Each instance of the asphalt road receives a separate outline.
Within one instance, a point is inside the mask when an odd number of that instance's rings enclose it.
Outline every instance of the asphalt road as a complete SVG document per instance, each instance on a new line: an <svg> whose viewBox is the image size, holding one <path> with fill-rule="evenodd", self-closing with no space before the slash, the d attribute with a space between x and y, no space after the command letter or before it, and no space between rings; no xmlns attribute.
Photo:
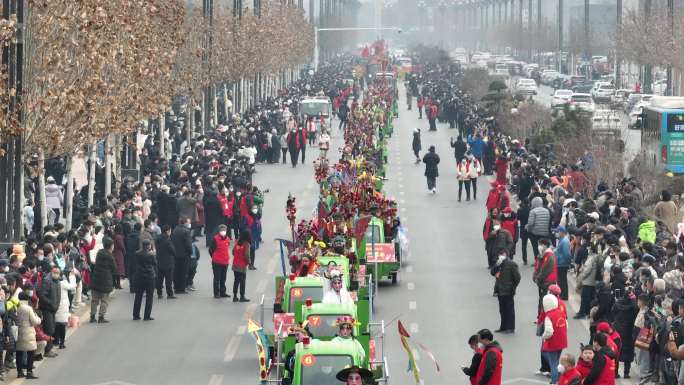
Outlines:
<svg viewBox="0 0 684 385"><path fill-rule="evenodd" d="M484 204L488 183L485 177L479 178L478 201L458 203L455 163L448 139L457 133L441 124L437 132L427 132L427 120L417 120L417 111L407 111L402 99L399 118L395 124L395 134L392 138L388 172L387 193L399 200L402 220L407 227L410 240L410 256L395 287L388 282L382 284L376 302L376 319L383 319L388 323L385 339L385 354L388 358L392 385L415 385L411 375L406 372L407 358L400 345L395 319L400 319L413 335L413 339L429 348L440 363L441 372L437 373L430 359L419 353L419 364L425 384L468 384L459 367L470 363L471 353L466 344L467 338L481 328L498 329L499 323L497 299L492 297L493 279L487 270L481 231L485 213ZM110 309L108 325L82 324L67 341L67 349L36 370L41 379L30 382L39 385L100 385L107 384L132 385L200 385L257 384L257 361L252 338L246 334L245 320L250 316L259 317L257 301L263 293L272 304L274 275L280 270L277 247L272 239L289 235L284 209L286 197L290 191L296 196L300 218L310 216L317 194L311 164L308 159L306 166L293 169L288 165L259 165L256 180L258 186L272 189L266 198L264 221L264 244L257 254L257 271L247 274L247 295L253 300L252 304L235 304L228 300L212 299L210 264L204 248L196 283L198 291L175 300L155 302L152 322L131 321L132 297L127 291L119 291ZM531 280L532 268L521 264L522 281L516 299L517 326L515 335L496 335L504 350L504 384L546 384L548 379L533 375L539 364L540 339L535 336L537 293ZM411 132L414 127L422 128L423 149L435 144L441 160L437 195L428 194L422 165L415 165L411 149ZM570 319L569 333L570 351L577 354L580 342L587 342L587 325ZM577 303L571 299L568 314L574 315ZM339 133L335 130L334 145L340 145ZM308 150L310 159L315 151ZM519 250L515 260L520 262Z"/></svg>

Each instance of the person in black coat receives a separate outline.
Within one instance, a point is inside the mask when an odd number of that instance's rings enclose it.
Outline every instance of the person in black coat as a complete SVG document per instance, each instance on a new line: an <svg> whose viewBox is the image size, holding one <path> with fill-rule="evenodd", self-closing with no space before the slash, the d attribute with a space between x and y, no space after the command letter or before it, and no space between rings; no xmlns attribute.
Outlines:
<svg viewBox="0 0 684 385"><path fill-rule="evenodd" d="M136 254L140 248L140 234L143 226L139 223L135 223L131 232L126 236L126 248L125 261L126 274L129 280L129 288L131 293L133 293L135 289L135 282Z"/></svg>
<svg viewBox="0 0 684 385"><path fill-rule="evenodd" d="M434 146L430 146L429 151L423 158L423 163L425 163L425 175L427 179L428 191L434 194L436 193L436 178L439 176L438 167L440 160L439 156L436 154Z"/></svg>
<svg viewBox="0 0 684 385"><path fill-rule="evenodd" d="M58 266L50 267L50 264L43 264L43 274L40 288L38 292L39 306L42 316L42 323L43 330L47 335L54 336L55 332L55 315L59 307L61 299L61 292L60 281L61 273ZM44 355L47 357L56 357L57 355L51 351L53 346L52 340L47 342Z"/></svg>
<svg viewBox="0 0 684 385"><path fill-rule="evenodd" d="M157 254L158 271L156 283L157 294L159 299L163 299L162 290L165 281L167 297L170 299L176 298L174 294L173 287L174 268L176 255L175 249L171 237L171 227L165 224L162 228L162 233L155 239L155 247Z"/></svg>
<svg viewBox="0 0 684 385"><path fill-rule="evenodd" d="M420 158L419 154L422 148L421 141L420 129L419 128L415 128L413 133L412 142L412 147L414 154L416 158L416 164L420 163Z"/></svg>
<svg viewBox="0 0 684 385"><path fill-rule="evenodd" d="M205 224L206 228L205 232L206 240L206 244L209 244L211 240L216 233L218 226L226 222L221 203L218 199L216 190L210 190L203 196L203 202L205 217Z"/></svg>
<svg viewBox="0 0 684 385"><path fill-rule="evenodd" d="M268 163L272 164L274 163L278 163L281 150L281 146L278 134L276 129L272 129L271 136L269 154L268 159Z"/></svg>
<svg viewBox="0 0 684 385"><path fill-rule="evenodd" d="M133 320L139 320L143 293L146 295L144 314L144 320L149 321L153 320L151 315L156 277L157 265L156 257L153 252L153 243L146 239L142 241L142 247L136 258L136 286L133 310Z"/></svg>
<svg viewBox="0 0 684 385"><path fill-rule="evenodd" d="M622 345L620 352L619 361L624 363L623 373L625 378L629 378L629 373L631 368L631 364L635 357L635 350L633 335L634 323L639 310L635 299L630 298L631 292L627 291L620 293L622 294L614 305L612 311L614 317L613 328L621 335Z"/></svg>
<svg viewBox="0 0 684 385"><path fill-rule="evenodd" d="M117 271L117 267L112 253L114 248L114 242L109 236L104 236L102 241L103 249L99 250L96 256L96 260L91 272L91 300L90 323L96 322L96 315L99 309L99 323L108 323L105 317L109 301L109 295L114 289L114 283L113 278Z"/></svg>
<svg viewBox="0 0 684 385"><path fill-rule="evenodd" d="M190 218L186 218L181 225L177 226L173 231L171 239L175 250L174 280L175 294L186 294L186 288L189 265L193 249L191 231L191 223Z"/></svg>
<svg viewBox="0 0 684 385"><path fill-rule="evenodd" d="M163 186L162 191L159 195L157 207L158 210L157 213L159 219L160 225L166 224L174 227L178 222L177 199L175 195L170 194L170 190L168 186Z"/></svg>
<svg viewBox="0 0 684 385"><path fill-rule="evenodd" d="M467 152L467 144L462 140L462 136L460 135L459 134L455 142L452 137L450 143L452 148L454 148L454 154L457 164L461 162L465 157L465 153Z"/></svg>
<svg viewBox="0 0 684 385"><path fill-rule="evenodd" d="M479 339L479 335L473 335L468 339L468 344L473 351L473 356L469 367L461 367L462 371L470 378L471 384L476 375L481 361L482 355L482 351L478 345Z"/></svg>

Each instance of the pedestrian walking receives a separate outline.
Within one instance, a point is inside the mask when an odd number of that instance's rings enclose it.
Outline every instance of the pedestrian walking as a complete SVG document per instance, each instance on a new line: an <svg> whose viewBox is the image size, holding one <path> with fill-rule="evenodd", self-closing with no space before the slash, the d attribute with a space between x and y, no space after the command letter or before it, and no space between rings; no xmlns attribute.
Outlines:
<svg viewBox="0 0 684 385"><path fill-rule="evenodd" d="M501 321L499 329L495 331L500 333L511 334L515 332L515 315L514 298L518 284L520 283L521 277L518 266L512 259L508 258L507 254L502 251L499 254L496 264L491 270L491 274L496 277L494 291L497 296L499 304L499 310Z"/></svg>
<svg viewBox="0 0 684 385"><path fill-rule="evenodd" d="M414 128L413 134L412 137L412 147L414 154L416 158L416 164L419 164L421 161L419 154L422 149L421 136L421 132L419 128Z"/></svg>
<svg viewBox="0 0 684 385"><path fill-rule="evenodd" d="M424 102L424 98L421 96L423 95L419 95L417 99L417 106L419 114L419 119L422 119L423 109L425 103Z"/></svg>
<svg viewBox="0 0 684 385"><path fill-rule="evenodd" d="M245 231L240 233L239 239L233 248L233 260L232 269L234 274L233 295L233 302L249 302L250 300L245 297L245 292L247 268L249 263L251 243L249 232ZM238 288L239 289L240 296L238 301Z"/></svg>
<svg viewBox="0 0 684 385"><path fill-rule="evenodd" d="M136 274L136 288L133 309L133 320L140 320L140 311L143 294L145 295L144 321L150 321L155 319L151 315L153 304L156 279L157 264L156 257L153 251L153 243L146 239L142 243L142 248L138 254L136 261L137 265Z"/></svg>
<svg viewBox="0 0 684 385"><path fill-rule="evenodd" d="M438 107L437 105L434 101L430 103L429 107L430 108L426 107L426 112L429 122L429 130L432 131L436 131L437 129L436 122L438 115Z"/></svg>
<svg viewBox="0 0 684 385"><path fill-rule="evenodd" d="M463 140L461 135L458 135L456 141L453 140L453 137L450 138L450 144L453 149L454 147L454 155L458 165L465 157L467 150L467 144Z"/></svg>
<svg viewBox="0 0 684 385"><path fill-rule="evenodd" d="M60 295L60 300L57 311L55 315L55 327L54 344L58 346L59 349L64 349L66 348L65 344L66 330L69 319L71 315L69 310L70 308L70 301L69 299L70 293L73 293L77 286L76 277L73 270L65 270L61 278L60 285L61 294Z"/></svg>
<svg viewBox="0 0 684 385"><path fill-rule="evenodd" d="M477 181L478 177L482 174L482 167L480 162L478 159L468 152L466 152L466 157L469 164L469 171L468 175L470 176L470 186L472 190L473 194L473 200L477 200Z"/></svg>
<svg viewBox="0 0 684 385"><path fill-rule="evenodd" d="M37 379L33 372L34 365L34 354L37 349L36 332L35 327L41 324L41 320L29 303L30 298L28 294L31 290L26 290L18 293L19 304L16 314L16 325L18 328L18 337L16 343L16 365L18 378Z"/></svg>
<svg viewBox="0 0 684 385"><path fill-rule="evenodd" d="M544 328L542 336L543 341L542 348L543 355L545 356L551 371L551 384L557 384L559 377L558 366L562 350L568 347L567 332L567 322L564 312L559 306L558 299L552 294L546 294L543 298L543 308L545 313L545 317L543 322Z"/></svg>
<svg viewBox="0 0 684 385"><path fill-rule="evenodd" d="M547 293L549 286L557 283L557 267L553 248L551 247L550 242L547 238L541 238L538 243L538 249L539 255L535 261L533 276L533 280L536 284L538 288L539 298L539 304L538 308L542 310L542 299Z"/></svg>
<svg viewBox="0 0 684 385"><path fill-rule="evenodd" d="M113 240L106 235L103 239L103 249L99 250L97 254L94 266L90 275L91 283L91 298L90 323L108 323L109 321L105 318L109 302L109 297L114 288L113 285L113 277L117 270L116 264L112 255L114 244ZM95 319L99 313L99 319Z"/></svg>
<svg viewBox="0 0 684 385"><path fill-rule="evenodd" d="M423 163L425 163L425 172L424 174L427 180L428 192L433 192L431 193L436 194L437 190L436 185L437 184L436 180L439 175L438 166L440 159L438 155L435 151L435 145L429 147L429 151L423 158Z"/></svg>
<svg viewBox="0 0 684 385"><path fill-rule="evenodd" d="M543 238L550 238L551 220L551 213L547 208L543 206L543 201L541 197L534 197L531 202L531 208L526 227L532 246L535 258L539 257L540 251L539 244L539 240Z"/></svg>
<svg viewBox="0 0 684 385"><path fill-rule="evenodd" d="M42 327L45 333L50 336L55 336L55 316L58 309L61 298L60 277L61 275L59 267L55 265L51 267L46 260L42 265L43 267L42 271L43 273L38 292L39 306L42 317ZM58 355L52 351L54 340L50 338L45 349L44 357L55 357Z"/></svg>
<svg viewBox="0 0 684 385"><path fill-rule="evenodd" d="M326 159L327 157L327 153L330 147L330 143L331 139L327 129L322 129L319 141L320 159Z"/></svg>
<svg viewBox="0 0 684 385"><path fill-rule="evenodd" d="M286 165L287 161L286 157L288 150L288 141L286 132L282 132L278 137L278 139L280 146L280 150L282 154L282 159L281 163Z"/></svg>
<svg viewBox="0 0 684 385"><path fill-rule="evenodd" d="M557 277L558 284L561 289L561 294L560 296L562 300L567 301L568 299L568 282L567 275L572 259L570 241L566 227L559 226L556 230L558 233L558 244L554 251L557 265L558 279Z"/></svg>
<svg viewBox="0 0 684 385"><path fill-rule="evenodd" d="M220 225L217 233L213 238L208 248L211 257L213 276L213 292L214 298L227 298L231 296L226 293L226 278L228 266L230 263L230 248L231 240L227 234L227 229L225 225Z"/></svg>
<svg viewBox="0 0 684 385"><path fill-rule="evenodd" d="M175 252L174 273L174 285L176 294L187 294L186 287L190 260L193 249L191 233L191 225L190 218L185 218L182 224L176 227L172 234L172 240Z"/></svg>
<svg viewBox="0 0 684 385"><path fill-rule="evenodd" d="M48 212L48 224L52 225L59 222L61 210L64 204L64 196L61 187L56 184L55 179L51 176L47 176L47 183L45 187L45 205Z"/></svg>
<svg viewBox="0 0 684 385"><path fill-rule="evenodd" d="M503 352L498 342L495 341L492 332L487 329L483 329L478 332L479 343L482 348L482 358L475 377L475 384L482 385L502 385L503 360Z"/></svg>
<svg viewBox="0 0 684 385"><path fill-rule="evenodd" d="M483 349L480 348L479 343L479 336L476 334L470 337L468 341L468 345L473 352L473 356L469 367L461 367L464 374L468 376L471 385L479 385L475 382L477 373L482 357Z"/></svg>
<svg viewBox="0 0 684 385"><path fill-rule="evenodd" d="M297 166L298 161L299 157L299 153L303 146L304 146L303 139L299 131L295 128L290 130L287 136L287 148L290 154L290 160L293 168Z"/></svg>
<svg viewBox="0 0 684 385"><path fill-rule="evenodd" d="M125 260L126 252L126 244L124 232L122 224L117 224L114 228L114 243L113 256L116 263L117 271L114 275L114 289L122 289L121 284L121 279L126 276Z"/></svg>
<svg viewBox="0 0 684 385"><path fill-rule="evenodd" d="M270 134L270 143L268 155L268 164L278 163L280 155L281 149L281 144L277 129L273 128Z"/></svg>
<svg viewBox="0 0 684 385"><path fill-rule="evenodd" d="M173 284L174 270L176 255L175 249L171 237L171 229L169 225L164 225L162 228L162 233L157 237L155 241L157 257L157 267L158 269L156 283L157 294L159 299L163 298L162 290L165 284L166 293L168 299L175 299Z"/></svg>

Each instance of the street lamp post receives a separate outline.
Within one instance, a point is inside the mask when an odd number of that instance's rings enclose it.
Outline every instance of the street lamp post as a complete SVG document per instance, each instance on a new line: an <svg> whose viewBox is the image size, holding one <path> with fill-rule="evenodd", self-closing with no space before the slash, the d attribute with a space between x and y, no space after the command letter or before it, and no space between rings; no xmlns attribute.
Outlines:
<svg viewBox="0 0 684 385"><path fill-rule="evenodd" d="M317 71L319 66L319 46L318 41L320 32L345 31L368 31L391 30L401 33L401 28L397 27L381 27L377 28L373 27L349 27L327 28L320 28L314 27L314 70Z"/></svg>

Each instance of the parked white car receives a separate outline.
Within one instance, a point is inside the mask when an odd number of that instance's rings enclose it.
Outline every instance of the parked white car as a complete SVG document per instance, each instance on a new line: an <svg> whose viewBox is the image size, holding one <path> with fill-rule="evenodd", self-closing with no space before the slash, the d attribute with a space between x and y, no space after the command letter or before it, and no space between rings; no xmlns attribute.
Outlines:
<svg viewBox="0 0 684 385"><path fill-rule="evenodd" d="M572 90L563 89L555 90L551 104L551 108L558 108L567 105L570 101L573 94Z"/></svg>

